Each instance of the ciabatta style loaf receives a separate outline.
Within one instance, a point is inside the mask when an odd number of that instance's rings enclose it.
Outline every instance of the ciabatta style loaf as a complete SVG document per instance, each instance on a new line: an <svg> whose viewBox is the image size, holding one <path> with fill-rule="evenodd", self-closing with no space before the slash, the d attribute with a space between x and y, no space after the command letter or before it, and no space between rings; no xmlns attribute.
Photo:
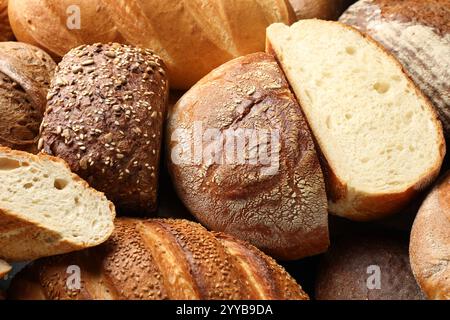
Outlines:
<svg viewBox="0 0 450 320"><path fill-rule="evenodd" d="M327 204L324 180L310 131L306 121L282 72L272 56L264 53L256 53L235 59L216 69L205 77L183 96L169 113L167 131L168 165L176 191L186 206L199 221L214 231L221 231L250 242L265 252L282 259L295 259L320 253L327 249L329 242L328 235ZM227 146L210 156L211 146L216 145L207 136L207 130L217 130L216 136L224 139L218 146ZM181 154L181 158L189 154L187 149L202 149L198 161L190 156L184 161L175 160ZM202 129L200 141L194 133L200 125ZM267 152L271 157L261 156ZM183 136L183 129L188 133Z"/></svg>
<svg viewBox="0 0 450 320"><path fill-rule="evenodd" d="M72 173L62 160L44 155L33 155L25 152L12 150L8 148L0 147L0 257L8 261L24 261L73 251L97 245L105 241L112 234L115 211L112 203L108 201L104 195L90 188L87 183Z"/></svg>
<svg viewBox="0 0 450 320"><path fill-rule="evenodd" d="M47 107L43 122L39 147L43 152L60 157L66 161L73 172L77 173L96 189L103 192L119 208L128 213L145 214L155 211L157 203L157 192L160 154L163 122L165 118L169 89L164 62L150 50L115 43L113 44L96 44L74 48L66 55L58 66L49 91Z"/></svg>
<svg viewBox="0 0 450 320"><path fill-rule="evenodd" d="M173 300L196 299L298 299L305 300L309 298L291 276L272 259L249 244L236 240L226 235L209 232L199 224L182 220L151 220L117 219L115 233L104 245L75 253L47 258L39 260L15 277L8 293L10 299L103 299L152 300L169 299ZM69 267L77 267L79 278L74 280L74 274ZM81 287L76 287L77 282Z"/></svg>
<svg viewBox="0 0 450 320"><path fill-rule="evenodd" d="M438 174L445 154L445 144L441 124L430 102L415 86L396 59L370 38L363 35L355 29L337 22L314 20L302 20L289 27L282 24L272 24L267 31L267 49L276 55L299 101L322 153L329 194L329 209L332 213L355 220L368 220L378 218L399 211L420 191L430 184Z"/></svg>
<svg viewBox="0 0 450 320"><path fill-rule="evenodd" d="M422 205L415 219L411 233L410 248L410 256L413 273L422 289L430 299L437 299L450 300L450 189L450 171L447 172L428 196Z"/></svg>
<svg viewBox="0 0 450 320"><path fill-rule="evenodd" d="M442 121L447 141L450 141L450 25L449 21L450 13L450 0L360 0L343 14L339 21L355 27L371 36L397 57L415 82L434 104Z"/></svg>
<svg viewBox="0 0 450 320"><path fill-rule="evenodd" d="M0 259L0 280L7 274L11 271L11 266L6 262Z"/></svg>

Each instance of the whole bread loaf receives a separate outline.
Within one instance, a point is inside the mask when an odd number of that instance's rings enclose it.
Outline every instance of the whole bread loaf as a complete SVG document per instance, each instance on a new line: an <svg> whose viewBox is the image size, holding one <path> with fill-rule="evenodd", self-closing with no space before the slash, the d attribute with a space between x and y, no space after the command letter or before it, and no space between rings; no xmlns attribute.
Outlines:
<svg viewBox="0 0 450 320"><path fill-rule="evenodd" d="M267 31L267 50L275 54L282 67L306 117L322 154L323 166L326 178L330 212L354 220L374 220L401 211L420 192L433 182L440 170L446 150L442 127L432 104L407 75L398 61L374 40L351 27L338 22L311 19L298 21L290 27L282 24L272 24Z"/></svg>
<svg viewBox="0 0 450 320"><path fill-rule="evenodd" d="M316 281L315 296L317 300L423 300L424 296L415 280L410 267L408 252L408 241L399 235L384 231L372 231L343 237L333 240L331 248L324 256L320 264Z"/></svg>
<svg viewBox="0 0 450 320"><path fill-rule="evenodd" d="M252 246L223 234L209 232L198 224L184 220L165 220L161 219L149 220L117 219L115 232L108 242L98 247L72 254L53 257L37 261L14 278L8 293L10 299L140 299L149 300L170 299L174 300L209 299L309 299L299 285L275 261ZM77 282L68 271L70 266L72 270L78 270L80 287L75 287Z"/></svg>
<svg viewBox="0 0 450 320"><path fill-rule="evenodd" d="M328 247L327 208L325 189L322 172L308 125L282 72L272 56L264 53L255 53L231 61L212 71L183 96L169 113L167 132L168 165L176 191L186 206L199 221L213 230L225 232L250 242L265 252L282 259L295 259L320 253ZM208 130L216 130L214 143L208 137ZM212 156L210 152L215 143L220 147ZM202 132L199 140L196 132L199 127ZM195 153L189 153L192 145ZM201 154L197 160L197 149ZM264 138L269 132L271 137ZM264 157L265 150L269 156Z"/></svg>
<svg viewBox="0 0 450 320"><path fill-rule="evenodd" d="M339 20L353 26L370 35L396 56L419 87L430 99L436 108L443 125L447 141L450 141L450 25L449 21L450 11L450 0L360 0L346 11Z"/></svg>
<svg viewBox="0 0 450 320"><path fill-rule="evenodd" d="M273 22L291 23L295 16L287 0L251 0L241 1L219 0L171 0L159 1L137 0L80 0L75 3L71 0L10 0L10 18L14 33L19 40L37 45L57 56L62 56L72 48L82 44L115 42L126 43L154 50L165 62L169 69L171 86L180 89L188 89L211 70L225 62L239 56L264 50L265 28ZM81 17L80 29L73 29L73 19Z"/></svg>
<svg viewBox="0 0 450 320"><path fill-rule="evenodd" d="M0 42L0 145L35 153L37 149L39 129L43 116L46 104L46 97L54 70L56 66L53 60L42 50L28 44L15 42Z"/></svg>
<svg viewBox="0 0 450 320"><path fill-rule="evenodd" d="M417 215L411 232L410 249L410 257L413 272L419 284L429 299L435 299L450 300L450 267L449 263L450 259L450 170L442 178L428 196L422 205Z"/></svg>
<svg viewBox="0 0 450 320"><path fill-rule="evenodd" d="M14 36L12 32L8 17L8 0L0 0L0 42L2 41L6 41L13 40Z"/></svg>
<svg viewBox="0 0 450 320"><path fill-rule="evenodd" d="M60 157L67 162L71 170L87 180L92 187L105 193L110 200L114 202L119 209L124 209L129 213L145 214L155 211L157 203L157 188L162 131L168 97L168 84L165 65L161 59L150 50L116 44L97 44L77 47L69 52L59 64L48 95L48 103L43 122L39 147L43 152Z"/></svg>

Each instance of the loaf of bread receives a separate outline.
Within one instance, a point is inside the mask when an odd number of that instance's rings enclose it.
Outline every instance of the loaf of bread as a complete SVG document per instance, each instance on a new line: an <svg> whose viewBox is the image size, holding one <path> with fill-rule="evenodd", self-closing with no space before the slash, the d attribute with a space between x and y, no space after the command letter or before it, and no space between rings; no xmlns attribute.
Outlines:
<svg viewBox="0 0 450 320"><path fill-rule="evenodd" d="M322 172L308 125L282 72L272 56L264 53L255 53L231 61L212 71L183 96L170 112L167 126L168 166L179 197L200 222L215 231L221 231L250 242L265 252L282 259L295 259L324 252L328 247L327 206L325 189ZM217 142L226 146L215 151L215 155L210 156L211 147ZM208 138L209 129L216 130L216 140ZM199 160L196 154L190 155L191 145L195 153L201 152ZM203 136L196 138L199 126ZM265 140L265 134L272 135ZM265 150L268 155L265 160Z"/></svg>
<svg viewBox="0 0 450 320"><path fill-rule="evenodd" d="M450 259L450 170L443 177L425 200L417 215L411 232L410 249L410 257L413 272L419 284L429 299L437 299L450 300L450 267L449 263Z"/></svg>
<svg viewBox="0 0 450 320"><path fill-rule="evenodd" d="M76 175L72 174L66 164L60 159L44 155L34 155L21 151L16 151L0 146L0 258L9 261L26 261L46 256L70 252L97 245L105 241L113 233L114 208L104 195L92 189Z"/></svg>
<svg viewBox="0 0 450 320"><path fill-rule="evenodd" d="M97 44L77 47L65 55L58 67L49 92L47 108L44 118L39 146L43 152L62 158L67 162L72 171L78 174L96 189L103 192L120 210L128 213L145 214L155 211L157 203L157 186L163 121L165 117L168 94L168 84L165 65L161 59L150 50L116 44Z"/></svg>
<svg viewBox="0 0 450 320"><path fill-rule="evenodd" d="M56 66L52 59L43 51L33 46L27 44L15 42L0 42L0 145L35 153L37 149L39 130L46 104L46 96L49 88L50 80Z"/></svg>
<svg viewBox="0 0 450 320"><path fill-rule="evenodd" d="M282 24L273 24L268 29L268 51L275 53L302 107L322 154L329 196L329 209L332 213L355 220L369 220L379 218L399 211L436 178L442 164L445 153L445 142L440 122L431 103L415 86L395 58L369 37L365 37L355 29L337 22L317 20L302 20L289 27Z"/></svg>
<svg viewBox="0 0 450 320"><path fill-rule="evenodd" d="M449 21L450 11L450 0L361 0L351 7L339 20L345 23L351 25L372 36L399 59L421 90L430 98L437 110L443 125L447 141L450 141L450 25Z"/></svg>
<svg viewBox="0 0 450 320"><path fill-rule="evenodd" d="M0 42L5 41L13 40L14 36L12 32L8 17L8 0L0 0Z"/></svg>
<svg viewBox="0 0 450 320"><path fill-rule="evenodd" d="M106 243L98 247L71 254L47 258L39 260L15 277L7 296L12 299L112 299L150 300L169 299L173 300L210 299L309 299L299 285L275 261L252 246L223 234L209 232L198 224L184 220L166 220L162 219L148 220L117 219L115 233ZM67 271L69 267L78 271L80 287L76 288L76 280L73 273Z"/></svg>
<svg viewBox="0 0 450 320"><path fill-rule="evenodd" d="M252 0L240 1L218 0L214 1L200 0L181 1L177 0L154 1L142 0L79 0L75 3L71 0L26 0L10 0L10 18L14 33L19 40L38 45L55 55L62 56L72 48L82 44L100 42L120 42L151 49L162 57L169 69L171 86L180 89L188 89L203 76L219 65L237 56L264 50L265 28L273 22L291 23L296 19L288 0ZM74 21L77 17L81 17L80 29L73 29Z"/></svg>
<svg viewBox="0 0 450 320"><path fill-rule="evenodd" d="M0 259L0 280L11 271L11 266L6 262Z"/></svg>
<svg viewBox="0 0 450 320"><path fill-rule="evenodd" d="M344 11L350 4L354 2L353 0L289 0L295 12L296 16L298 20L305 19L310 19L315 18L327 20L336 20Z"/></svg>
<svg viewBox="0 0 450 320"><path fill-rule="evenodd" d="M9 17L12 29L17 39L42 48L58 60L71 49L83 44L90 44L98 42L123 42L124 40L117 31L103 0L79 0L75 1L69 0L29 0L25 1L21 0L9 0Z"/></svg>
<svg viewBox="0 0 450 320"><path fill-rule="evenodd" d="M320 264L316 281L315 296L317 300L423 300L424 296L416 282L411 271L408 254L408 242L400 236L395 235L384 230L367 232L350 236L345 236L332 241L332 246L322 259Z"/></svg>

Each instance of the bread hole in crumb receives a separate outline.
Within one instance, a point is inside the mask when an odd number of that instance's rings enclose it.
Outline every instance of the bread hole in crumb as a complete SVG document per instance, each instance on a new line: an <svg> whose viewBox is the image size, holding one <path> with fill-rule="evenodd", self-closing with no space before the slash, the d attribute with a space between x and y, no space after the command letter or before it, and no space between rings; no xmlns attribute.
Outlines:
<svg viewBox="0 0 450 320"><path fill-rule="evenodd" d="M345 113L345 117L348 121L349 120L352 118L352 115L348 113L346 115Z"/></svg>
<svg viewBox="0 0 450 320"><path fill-rule="evenodd" d="M64 179L60 179L58 178L54 180L54 187L59 190L63 190L68 184L68 181Z"/></svg>
<svg viewBox="0 0 450 320"><path fill-rule="evenodd" d="M14 170L21 167L21 165L19 161L11 159L5 158L0 158L0 170Z"/></svg>
<svg viewBox="0 0 450 320"><path fill-rule="evenodd" d="M409 151L414 152L416 151L414 150L416 150L414 146L409 146Z"/></svg>
<svg viewBox="0 0 450 320"><path fill-rule="evenodd" d="M367 163L369 160L370 159L366 157L361 159L361 163Z"/></svg>
<svg viewBox="0 0 450 320"><path fill-rule="evenodd" d="M389 83L383 82L376 82L373 86L373 87L379 94L383 94L387 92L390 88L390 87Z"/></svg>
<svg viewBox="0 0 450 320"><path fill-rule="evenodd" d="M34 177L33 180L33 182L37 182L40 180L36 177Z"/></svg>
<svg viewBox="0 0 450 320"><path fill-rule="evenodd" d="M352 47L353 46L349 46L345 49L347 53L347 54L352 55L354 55L356 52L356 48Z"/></svg>
<svg viewBox="0 0 450 320"><path fill-rule="evenodd" d="M331 129L331 117L329 116L327 116L326 121L326 125L328 129Z"/></svg>
<svg viewBox="0 0 450 320"><path fill-rule="evenodd" d="M391 77L392 80L400 82L398 81L401 81L401 77L397 75L395 75Z"/></svg>
<svg viewBox="0 0 450 320"><path fill-rule="evenodd" d="M29 189L33 187L33 184L31 183L27 183L23 185L24 190L25 189Z"/></svg>
<svg viewBox="0 0 450 320"><path fill-rule="evenodd" d="M76 205L79 205L79 197L78 196L74 198L74 201Z"/></svg>
<svg viewBox="0 0 450 320"><path fill-rule="evenodd" d="M49 178L49 175L48 174L44 174L43 177L45 178Z"/></svg>

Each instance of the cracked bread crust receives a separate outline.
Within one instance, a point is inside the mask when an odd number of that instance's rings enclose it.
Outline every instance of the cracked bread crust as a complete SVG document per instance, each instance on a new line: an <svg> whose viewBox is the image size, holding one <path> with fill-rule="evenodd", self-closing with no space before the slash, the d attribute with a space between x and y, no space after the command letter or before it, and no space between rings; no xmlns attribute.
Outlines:
<svg viewBox="0 0 450 320"><path fill-rule="evenodd" d="M167 130L168 167L177 192L186 206L197 219L212 230L225 232L251 243L265 252L282 259L295 259L320 253L328 247L327 205L323 177L309 128L282 72L272 56L264 53L256 53L233 60L218 68L205 77L180 99L170 112ZM261 175L262 164L243 164L213 163L206 161L199 163L175 164L170 157L179 147L178 141L172 141L172 135L179 129L192 129L195 122L201 122L203 128L217 128L223 134L226 129L278 129L280 139L279 168L274 175ZM205 151L209 144L203 141L202 146Z"/></svg>

